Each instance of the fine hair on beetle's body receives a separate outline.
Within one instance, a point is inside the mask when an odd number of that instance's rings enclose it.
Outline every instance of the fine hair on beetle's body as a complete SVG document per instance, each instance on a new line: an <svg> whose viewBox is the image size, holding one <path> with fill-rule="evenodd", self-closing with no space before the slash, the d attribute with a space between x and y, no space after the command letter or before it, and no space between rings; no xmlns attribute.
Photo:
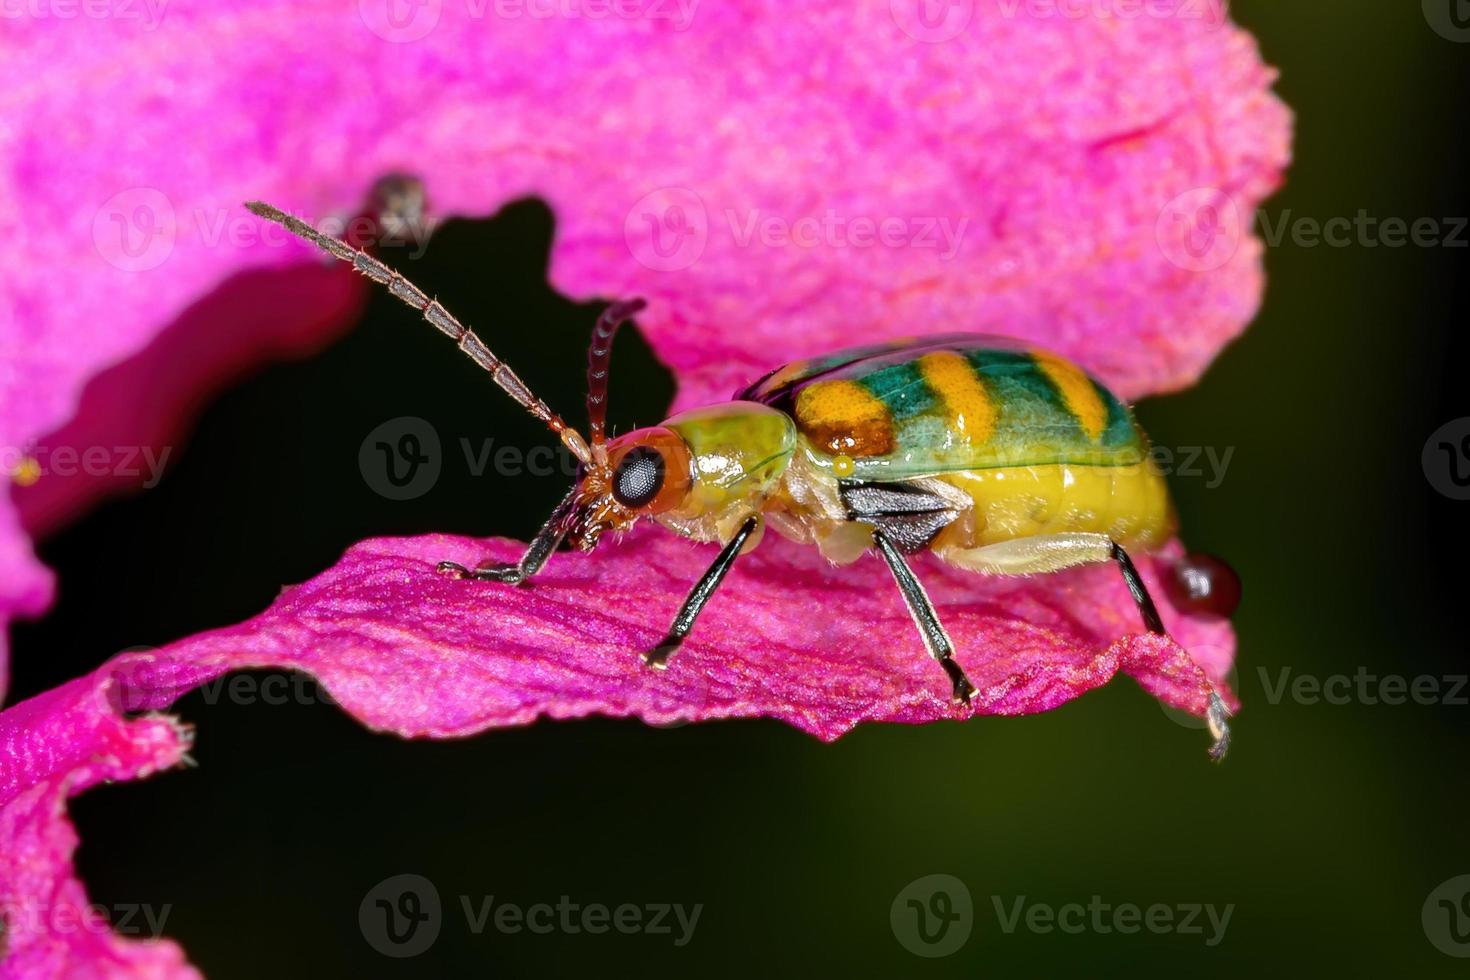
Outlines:
<svg viewBox="0 0 1470 980"><path fill-rule="evenodd" d="M1126 405L1071 362L1013 340L970 334L938 335L845 350L780 366L724 403L695 409L609 441L605 430L611 346L619 326L646 306L641 298L610 304L596 320L588 352L587 438L551 410L483 341L437 302L382 262L269 205L251 201L246 208L315 244L388 289L451 339L520 405L554 431L581 463L577 480L516 563L487 563L473 569L447 560L437 570L452 577L522 585L535 575L563 541L590 552L606 531L625 531L645 516L692 540L720 542L722 551L686 598L663 641L642 655L645 663L661 669L681 645L738 557L757 544L768 524L785 537L813 545L837 565L876 551L889 568L928 651L946 673L954 701L966 705L977 692L955 657L954 646L906 556L928 550L952 565L991 575L1033 575L1094 563L1117 565L1149 631L1164 634L1164 624L1128 549L1151 551L1172 537L1176 519L1162 477L1148 461L1148 442ZM1175 603L1190 611L1229 615L1239 588L1227 566L1213 560L1190 565L1192 592ZM1214 759L1223 757L1229 745L1228 709L1212 687L1207 710Z"/></svg>

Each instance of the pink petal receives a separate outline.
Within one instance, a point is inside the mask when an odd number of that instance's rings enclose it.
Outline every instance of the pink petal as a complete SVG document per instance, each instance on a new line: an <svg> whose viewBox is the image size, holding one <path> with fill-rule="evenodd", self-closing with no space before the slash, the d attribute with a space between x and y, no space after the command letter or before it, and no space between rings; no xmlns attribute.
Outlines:
<svg viewBox="0 0 1470 980"><path fill-rule="evenodd" d="M306 670L321 680L340 704L371 727L408 736L458 736L546 717L635 716L654 724L732 717L774 717L830 741L864 721L920 722L987 714L1021 714L1049 710L1125 671L1168 704L1203 714L1212 678L1222 684L1234 643L1230 625L1166 614L1166 622L1195 658L1174 642L1143 634L1138 613L1116 569L1105 567L1031 579L991 580L925 559L915 564L960 649L959 658L980 691L969 713L950 705L948 681L924 650L886 568L872 555L847 568L832 568L815 551L772 537L742 558L667 671L644 668L636 655L659 642L685 593L715 553L649 526L591 555L559 553L530 588L450 580L434 571L437 561L513 560L524 544L441 536L370 540L353 547L331 571L284 592L271 609L253 620L113 662L128 710L164 709L187 690L228 670L271 666ZM1141 561L1142 572L1159 593L1157 572L1173 552Z"/></svg>
<svg viewBox="0 0 1470 980"><path fill-rule="evenodd" d="M66 814L66 799L101 781L140 778L178 763L187 744L187 734L168 718L155 717L133 722L123 721L112 707L114 686L104 669L0 713L0 842L0 919L0 977L19 978L131 976L164 980L192 980L200 975L187 965L178 946L165 940L133 941L116 936L100 913L90 906L71 860L79 840Z"/></svg>

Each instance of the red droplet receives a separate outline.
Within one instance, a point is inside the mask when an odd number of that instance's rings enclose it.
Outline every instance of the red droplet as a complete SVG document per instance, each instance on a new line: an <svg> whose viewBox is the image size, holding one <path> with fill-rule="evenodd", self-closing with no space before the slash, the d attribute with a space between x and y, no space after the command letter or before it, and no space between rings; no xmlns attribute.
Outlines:
<svg viewBox="0 0 1470 980"><path fill-rule="evenodd" d="M1243 592L1240 578L1231 566L1219 557L1191 552L1173 565L1172 575L1166 580L1171 600L1176 607L1188 613L1230 617L1238 606Z"/></svg>

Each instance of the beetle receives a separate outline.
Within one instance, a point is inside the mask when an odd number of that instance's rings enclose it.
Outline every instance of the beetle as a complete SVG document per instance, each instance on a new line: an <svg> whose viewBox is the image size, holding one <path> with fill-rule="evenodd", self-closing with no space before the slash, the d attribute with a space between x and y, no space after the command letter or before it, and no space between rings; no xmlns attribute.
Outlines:
<svg viewBox="0 0 1470 980"><path fill-rule="evenodd" d="M645 664L662 669L686 638L741 552L754 547L767 524L788 538L814 545L834 564L846 564L875 549L890 569L927 650L947 674L954 702L967 705L976 690L955 658L953 644L906 557L927 550L953 565L988 575L1033 575L1093 563L1116 563L1149 631L1166 633L1155 604L1129 552L1152 550L1172 537L1176 521L1163 476L1150 460L1148 441L1127 405L1073 363L1015 340L972 334L945 334L857 347L779 366L723 403L681 412L660 424L608 439L605 421L611 346L618 327L645 307L642 299L609 304L594 325L588 356L588 437L564 423L483 341L438 303L381 261L267 204L251 201L245 207L343 260L424 315L527 411L550 427L579 461L578 478L516 563L437 564L445 576L520 585L532 579L562 542L590 553L607 531L625 531L645 517L695 541L722 543L720 553L688 595L663 641L641 655ZM1224 563L1200 555L1177 563L1178 603L1188 611L1230 615L1239 596L1239 581ZM1212 687L1207 713L1213 759L1223 758L1230 741L1227 706Z"/></svg>

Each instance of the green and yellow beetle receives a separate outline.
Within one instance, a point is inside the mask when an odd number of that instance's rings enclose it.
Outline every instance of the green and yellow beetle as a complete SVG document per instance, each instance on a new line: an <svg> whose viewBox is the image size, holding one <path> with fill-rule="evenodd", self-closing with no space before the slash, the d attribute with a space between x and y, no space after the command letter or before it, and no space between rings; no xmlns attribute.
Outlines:
<svg viewBox="0 0 1470 980"><path fill-rule="evenodd" d="M645 516L693 540L723 542L722 551L688 596L663 642L642 656L647 664L661 668L679 647L739 554L755 546L766 524L788 538L815 545L832 563L845 564L874 549L886 560L929 651L950 678L954 700L967 704L975 689L953 657L952 642L904 556L928 549L949 563L989 575L1030 575L1109 560L1117 563L1150 631L1165 632L1158 612L1128 553L1158 548L1174 534L1174 516L1163 477L1150 460L1148 442L1126 405L1079 368L1058 356L1006 339L973 334L942 335L854 348L780 366L724 403L683 412L660 424L607 440L604 422L610 350L616 328L644 306L639 300L611 305L596 322L589 354L588 439L569 427L469 330L431 298L376 259L268 205L252 201L247 208L328 251L384 286L453 340L520 404L555 431L580 463L579 478L517 562L473 568L442 561L438 570L455 577L519 584L535 575L562 541L589 552L608 530L627 530ZM1219 560L1200 558L1179 563L1180 603L1190 610L1229 615L1240 592L1232 571ZM1215 758L1222 758L1229 745L1228 710L1215 693L1207 711Z"/></svg>

